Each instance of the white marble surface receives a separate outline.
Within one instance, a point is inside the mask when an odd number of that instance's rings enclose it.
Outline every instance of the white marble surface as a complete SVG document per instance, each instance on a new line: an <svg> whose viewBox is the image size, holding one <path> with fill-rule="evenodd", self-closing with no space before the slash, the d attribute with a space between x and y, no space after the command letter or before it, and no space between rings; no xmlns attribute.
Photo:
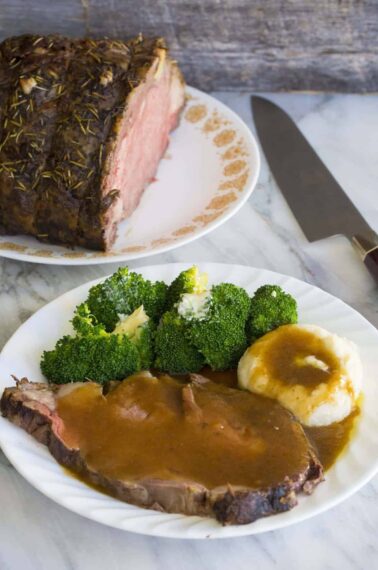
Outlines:
<svg viewBox="0 0 378 570"><path fill-rule="evenodd" d="M0 570L128 569L133 570L239 570L251 567L260 569L343 570L378 568L378 476L345 503L322 515L296 526L259 536L219 541L182 541L144 537L121 532L84 519L59 507L36 491L18 475L0 452ZM147 258L130 266L177 261L216 261L258 266L289 274L315 284L345 300L378 326L378 288L347 241L342 238L332 238L316 244L307 243L271 177L264 160L257 188L248 203L234 218L205 238L170 253ZM374 229L378 232L378 96L286 95L270 96L291 113L328 166ZM28 264L4 259L0 261L0 346L4 344L20 324L41 306L67 290L86 281L112 272L116 266L63 267ZM245 95L217 93L218 97L236 111L253 128L249 106L249 98Z"/></svg>

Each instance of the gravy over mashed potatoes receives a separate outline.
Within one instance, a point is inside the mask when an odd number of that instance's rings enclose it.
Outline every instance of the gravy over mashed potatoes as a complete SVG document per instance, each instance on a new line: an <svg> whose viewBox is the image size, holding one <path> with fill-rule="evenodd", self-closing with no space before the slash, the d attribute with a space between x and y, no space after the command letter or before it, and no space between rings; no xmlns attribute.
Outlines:
<svg viewBox="0 0 378 570"><path fill-rule="evenodd" d="M238 371L238 383L240 387L262 395L276 399L285 407L294 413L301 422L308 426L322 426L341 421L352 412L361 389L362 367L356 346L350 341L315 325L285 325L263 336L249 347L239 362Z"/></svg>

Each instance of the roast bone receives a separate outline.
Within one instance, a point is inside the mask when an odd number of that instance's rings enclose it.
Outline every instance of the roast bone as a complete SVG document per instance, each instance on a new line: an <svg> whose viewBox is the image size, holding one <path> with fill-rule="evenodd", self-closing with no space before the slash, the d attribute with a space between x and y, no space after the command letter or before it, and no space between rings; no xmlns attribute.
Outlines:
<svg viewBox="0 0 378 570"><path fill-rule="evenodd" d="M79 448L67 443L64 438L65 427L57 412L57 398L64 396L64 392L75 390L83 384L70 384L62 387L30 382L24 378L14 387L5 389L1 401L1 411L3 416L26 431L47 447L57 461L119 499L138 506L166 512L215 517L221 524L244 524L252 522L261 517L289 510L297 504L297 494L301 492L310 493L323 478L322 467L298 422L278 404L270 403L280 409L281 420L293 430L285 435L289 445L296 439L299 456L303 457L300 470L289 472L276 485L253 488L231 485L228 481L211 489L195 481L171 478L162 479L144 477L140 480L129 480L110 477L91 466ZM218 385L198 375L193 375L191 383L182 386L182 411L189 422L202 422L202 415L205 411L203 400L208 390L211 397L229 399L244 397L248 399L252 415L256 401L262 397ZM138 422L146 421L147 414L138 413L138 406L133 405L127 409L127 413L136 414L133 419ZM227 437L235 438L231 445L238 445L238 438L244 436L242 430L235 435L232 429ZM155 382L178 382L166 377ZM112 383L110 390L117 389L117 383ZM150 380L138 378L141 382Z"/></svg>
<svg viewBox="0 0 378 570"><path fill-rule="evenodd" d="M112 40L72 39L59 36L38 36L26 35L7 39L0 46L0 231L7 234L30 234L41 240L72 246L78 245L101 250L109 249L116 237L117 223L130 215L137 206L147 184L154 178L158 164L167 146L169 133L177 124L184 101L184 82L177 66L168 55L164 40L138 37L129 41Z"/></svg>

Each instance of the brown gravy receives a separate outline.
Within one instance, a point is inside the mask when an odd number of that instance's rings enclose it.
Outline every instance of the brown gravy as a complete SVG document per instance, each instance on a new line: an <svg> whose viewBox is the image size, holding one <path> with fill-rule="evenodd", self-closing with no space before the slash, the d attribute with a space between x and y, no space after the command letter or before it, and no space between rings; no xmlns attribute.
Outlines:
<svg viewBox="0 0 378 570"><path fill-rule="evenodd" d="M112 478L131 480L152 478L192 480L212 488L228 484L252 487L273 486L307 468L309 460L308 443L300 424L281 406L273 400L211 382L188 385L180 380L164 376L159 379L140 376L130 378L114 387L105 397L102 393L101 386L91 383L81 386L58 398L58 414L63 420L62 436L67 444L79 447L89 466Z"/></svg>
<svg viewBox="0 0 378 570"><path fill-rule="evenodd" d="M330 351L325 348L322 340L311 332L298 328L289 326L276 329L272 338L268 341L269 335L262 338L264 348L262 352L261 357L269 377L273 378L283 384L293 385L298 384L312 389L322 383L329 383L333 377L339 375L340 363L337 357ZM307 355L312 355L319 363L324 364L323 368L306 363Z"/></svg>
<svg viewBox="0 0 378 570"><path fill-rule="evenodd" d="M227 390L237 387L237 370L214 372L206 368L201 373L214 382L210 391L197 389L184 392L186 383L182 380L165 377L158 381L149 378L137 377L121 383L104 397L100 385L89 383L58 399L58 412L64 422L64 437L67 442L80 447L90 465L111 477L138 479L143 477L190 478L211 487L227 483L249 486L273 485L292 472L304 468L306 444L302 431L287 412L275 401L256 395ZM347 419L329 426L304 429L325 469L330 468L350 440L355 420L359 412L355 410Z"/></svg>
<svg viewBox="0 0 378 570"><path fill-rule="evenodd" d="M359 408L356 408L349 416L342 421L327 426L317 427L312 427L303 426L308 438L309 438L315 449L324 469L329 469L333 465L340 454L349 442L352 435L354 426L359 414ZM220 372L215 372L207 367L202 370L201 374L209 378L214 382L218 382L232 388L237 388L238 384L237 370L227 370Z"/></svg>
<svg viewBox="0 0 378 570"><path fill-rule="evenodd" d="M304 427L305 432L313 444L319 458L325 470L329 469L335 462L350 440L355 426L355 422L359 414L359 408L356 408L350 415L340 422L334 423L328 426L316 427Z"/></svg>
<svg viewBox="0 0 378 570"><path fill-rule="evenodd" d="M231 388L238 388L238 384L237 371L236 369L221 371L214 371L209 367L207 366L201 370L200 374L211 380L216 383L222 384Z"/></svg>
<svg viewBox="0 0 378 570"><path fill-rule="evenodd" d="M359 414L359 408L357 408L346 418L340 422L334 423L328 426L316 427L312 427L303 426L306 434L312 443L325 470L329 469L333 465L348 443L352 435L355 424ZM223 384L230 387L237 388L238 383L236 370L230 370L218 372L206 367L200 373L215 382Z"/></svg>

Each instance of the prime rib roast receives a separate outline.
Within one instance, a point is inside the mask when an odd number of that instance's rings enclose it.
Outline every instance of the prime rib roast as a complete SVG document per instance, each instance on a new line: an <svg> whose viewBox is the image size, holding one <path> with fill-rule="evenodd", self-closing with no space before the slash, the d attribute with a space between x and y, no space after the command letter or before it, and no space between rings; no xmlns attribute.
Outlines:
<svg viewBox="0 0 378 570"><path fill-rule="evenodd" d="M177 125L184 102L184 82L177 65L169 56L163 38L150 39L140 36L129 41L105 39L73 39L55 35L45 36L24 35L7 39L0 44L0 231L4 234L30 234L43 241L71 246L78 245L97 250L107 250L115 240L118 222L131 214L138 204L145 188L154 177L159 162L168 144L169 132Z"/></svg>
<svg viewBox="0 0 378 570"><path fill-rule="evenodd" d="M322 467L301 426L291 414L274 401L220 385L198 375L192 375L191 382L184 384L169 377L153 378L145 376L111 384L107 392L102 393L103 387L93 383L85 383L86 389L95 393L98 400L106 398L108 407L115 392L122 385L122 396L118 403L118 412L126 421L129 431L119 435L121 441L133 440L135 429L146 430L148 444L138 447L129 468L137 473L139 459L152 464L152 476L120 476L113 466L119 464L119 459L112 456L107 459L109 468L100 470L96 464L96 453L107 453L106 424L103 419L94 447L82 449L58 411L58 400L71 391L82 389L83 383L61 386L30 382L25 379L18 381L15 387L5 389L1 401L1 412L4 417L26 431L47 447L57 461L121 500L142 507L173 513L214 517L223 524L246 524L265 516L286 511L295 506L299 492L310 493L323 478ZM267 475L248 485L240 485L237 457L249 452L256 448L256 462L263 468L266 461ZM214 484L205 484L197 474L206 471L207 462L212 462ZM193 434L193 448L184 450L185 433ZM162 438L159 434L160 426L166 422L170 437ZM143 405L144 390L151 391L151 403ZM209 442L211 460L201 446L207 438ZM224 468L228 474L221 485L218 480ZM253 464L245 463L248 478L249 469L257 472ZM161 397L152 391L160 388L158 382L162 383ZM94 420L93 430L98 430L100 421ZM84 413L91 419L91 407ZM211 445L220 445L214 454ZM83 405L83 392L78 401ZM90 430L90 420L84 420L86 424ZM183 476L182 465L188 470Z"/></svg>

